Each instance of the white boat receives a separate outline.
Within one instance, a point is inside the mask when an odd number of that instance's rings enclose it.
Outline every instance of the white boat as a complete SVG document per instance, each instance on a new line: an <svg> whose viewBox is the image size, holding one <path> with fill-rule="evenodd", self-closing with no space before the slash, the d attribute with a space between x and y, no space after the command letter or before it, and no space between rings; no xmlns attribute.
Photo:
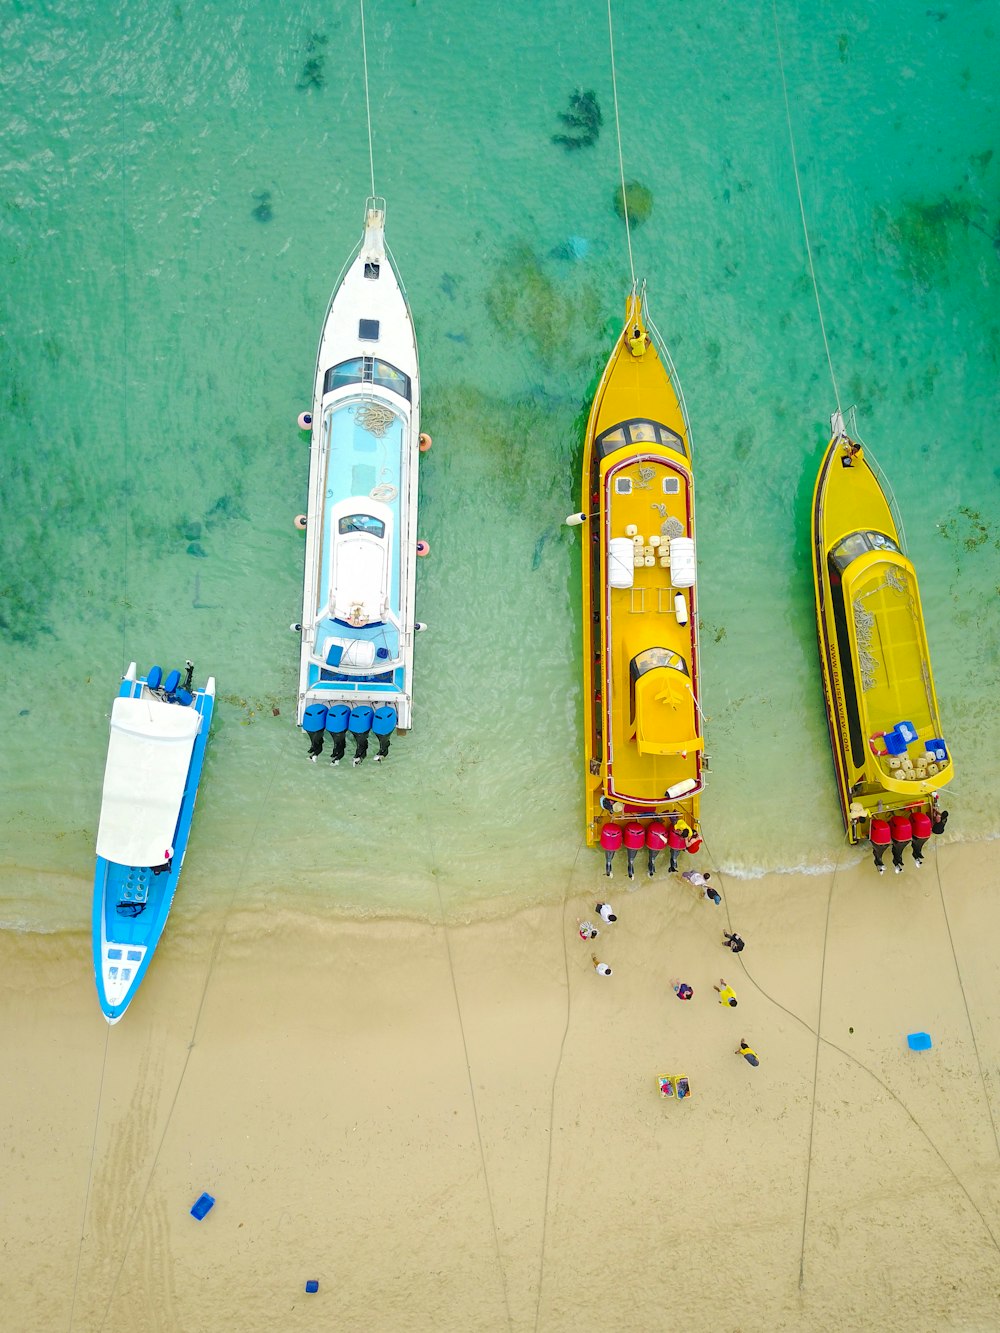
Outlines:
<svg viewBox="0 0 1000 1333"><path fill-rule="evenodd" d="M326 316L316 364L312 418L308 502L297 721L312 738L310 758L320 754L325 730L333 734L335 761L343 755L347 734L354 735L356 764L366 756L370 732L379 740L379 760L387 755L391 731L411 728L414 636L423 626L415 622L415 568L418 555L417 512L419 456L430 440L420 435L418 358L413 324L405 292L385 243L385 201L374 196L367 201L363 237L333 293Z"/></svg>

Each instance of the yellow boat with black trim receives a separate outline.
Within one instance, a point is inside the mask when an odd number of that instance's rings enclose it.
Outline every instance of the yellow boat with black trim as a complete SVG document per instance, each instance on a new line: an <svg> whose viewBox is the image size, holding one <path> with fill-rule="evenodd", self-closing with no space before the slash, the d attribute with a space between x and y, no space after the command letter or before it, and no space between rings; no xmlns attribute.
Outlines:
<svg viewBox="0 0 1000 1333"><path fill-rule="evenodd" d="M601 832L617 820L679 819L696 832L705 763L700 709L694 495L689 421L672 361L650 334L644 310L644 290L633 289L626 302L626 321L598 385L587 423L582 475L582 510L567 522L585 525L589 536L583 555L584 657L585 818L587 844L609 846Z"/></svg>
<svg viewBox="0 0 1000 1333"><path fill-rule="evenodd" d="M900 529L876 471L877 466L846 433L839 412L832 419L833 436L824 454L814 491L812 554L821 670L840 800L849 840L854 844L868 837L871 818L900 810L933 812L936 792L952 780L955 768L943 735L915 569L904 553Z"/></svg>

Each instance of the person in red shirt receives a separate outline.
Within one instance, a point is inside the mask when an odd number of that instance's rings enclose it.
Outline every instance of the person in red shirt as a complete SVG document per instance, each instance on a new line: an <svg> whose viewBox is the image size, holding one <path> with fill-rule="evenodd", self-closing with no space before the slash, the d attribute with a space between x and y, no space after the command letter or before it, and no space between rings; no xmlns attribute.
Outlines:
<svg viewBox="0 0 1000 1333"><path fill-rule="evenodd" d="M923 849L932 831L932 822L926 811L921 810L914 813L912 820L912 837L911 848L914 861L919 868L923 863Z"/></svg>
<svg viewBox="0 0 1000 1333"><path fill-rule="evenodd" d="M912 837L912 827L908 812L903 811L893 815L890 822L891 830L893 864L896 875L903 872L903 854Z"/></svg>
<svg viewBox="0 0 1000 1333"><path fill-rule="evenodd" d="M880 875L884 874L885 868L883 864L883 858L891 842L891 833L889 824L886 820L878 818L872 818L870 828L870 839L875 867Z"/></svg>

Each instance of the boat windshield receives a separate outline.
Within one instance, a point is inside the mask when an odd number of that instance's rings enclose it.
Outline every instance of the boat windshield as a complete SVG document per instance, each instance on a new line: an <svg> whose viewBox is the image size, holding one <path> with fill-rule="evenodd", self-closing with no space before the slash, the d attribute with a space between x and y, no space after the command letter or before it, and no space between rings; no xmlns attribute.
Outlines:
<svg viewBox="0 0 1000 1333"><path fill-rule="evenodd" d="M389 363L374 357L361 357L337 364L326 371L324 378L324 395L338 388L357 383L371 384L391 390L408 401L411 400L410 378Z"/></svg>
<svg viewBox="0 0 1000 1333"><path fill-rule="evenodd" d="M613 452L630 445L646 443L659 443L687 457L687 451L684 443L680 436L662 424L640 419L633 419L619 424L600 434L596 442L598 456L603 459Z"/></svg>
<svg viewBox="0 0 1000 1333"><path fill-rule="evenodd" d="M885 534L875 531L858 531L844 538L833 548L830 554L831 567L842 573L848 566L861 556L871 551L883 550L901 554L900 549L896 542Z"/></svg>
<svg viewBox="0 0 1000 1333"><path fill-rule="evenodd" d="M690 675L686 661L677 653L662 647L652 647L638 654L630 662L630 676L633 683L648 671L661 667L667 667L678 671L685 676Z"/></svg>
<svg viewBox="0 0 1000 1333"><path fill-rule="evenodd" d="M359 513L341 517L338 526L338 533L343 534L354 532L360 532L378 538L383 538L385 531L385 524L371 515Z"/></svg>

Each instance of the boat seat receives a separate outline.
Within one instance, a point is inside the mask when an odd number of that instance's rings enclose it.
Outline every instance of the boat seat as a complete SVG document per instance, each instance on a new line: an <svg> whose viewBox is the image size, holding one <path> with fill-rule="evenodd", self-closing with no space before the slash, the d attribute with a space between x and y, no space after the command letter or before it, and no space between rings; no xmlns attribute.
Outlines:
<svg viewBox="0 0 1000 1333"><path fill-rule="evenodd" d="M376 662L376 646L371 640L345 638L334 636L327 636L321 644L319 655L325 665L334 668L338 667L364 669L371 667Z"/></svg>

